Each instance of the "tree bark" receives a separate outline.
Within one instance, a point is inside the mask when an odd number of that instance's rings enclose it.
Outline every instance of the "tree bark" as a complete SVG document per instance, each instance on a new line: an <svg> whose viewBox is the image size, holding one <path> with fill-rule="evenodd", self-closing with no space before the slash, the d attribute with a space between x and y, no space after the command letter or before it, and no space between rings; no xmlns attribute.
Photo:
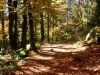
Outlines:
<svg viewBox="0 0 100 75"><path fill-rule="evenodd" d="M14 20L13 19L13 15L12 8L8 8L9 10L9 30L8 28L9 32L9 37L11 49L14 49L13 42L14 41L13 36L13 24ZM8 0L8 6L11 7L12 7L12 0Z"/></svg>
<svg viewBox="0 0 100 75"><path fill-rule="evenodd" d="M17 0L13 1L14 13L14 18L13 16L14 22L14 32L13 36L14 40L13 43L14 41L13 46L14 44L14 50L17 50L17 39L18 41L17 36L18 38L17 33L17 12L15 11L17 7L17 1L15 1Z"/></svg>
<svg viewBox="0 0 100 75"><path fill-rule="evenodd" d="M4 34L4 11L2 11L2 20L1 18L2 22L2 30Z"/></svg>
<svg viewBox="0 0 100 75"><path fill-rule="evenodd" d="M47 33L48 37L47 35L48 41L49 42L50 41L49 38L49 31L50 23L49 19L50 21L49 17L49 13L47 18L48 22Z"/></svg>
<svg viewBox="0 0 100 75"><path fill-rule="evenodd" d="M17 36L18 38L17 33L17 12L15 12L14 15L14 22L15 20L14 25L14 49L17 50Z"/></svg>
<svg viewBox="0 0 100 75"><path fill-rule="evenodd" d="M26 49L26 42L27 38L26 38L27 26L27 17L26 10L25 8L23 14L23 18L22 31L22 40L21 45L23 49ZM24 5L26 5L26 1L28 0L24 0Z"/></svg>
<svg viewBox="0 0 100 75"><path fill-rule="evenodd" d="M30 32L30 42L31 48L34 52L38 52L35 44L34 35L34 31L33 26L34 28L33 24L32 13L30 11L28 14L29 18L29 22Z"/></svg>
<svg viewBox="0 0 100 75"><path fill-rule="evenodd" d="M43 16L43 12L40 12L40 16L41 20L40 19L41 29L41 43L45 42L44 41L44 29Z"/></svg>
<svg viewBox="0 0 100 75"><path fill-rule="evenodd" d="M23 18L24 20L22 26L22 48L25 49L26 49L26 39L27 41L26 37L27 27L27 15L25 14L24 13Z"/></svg>

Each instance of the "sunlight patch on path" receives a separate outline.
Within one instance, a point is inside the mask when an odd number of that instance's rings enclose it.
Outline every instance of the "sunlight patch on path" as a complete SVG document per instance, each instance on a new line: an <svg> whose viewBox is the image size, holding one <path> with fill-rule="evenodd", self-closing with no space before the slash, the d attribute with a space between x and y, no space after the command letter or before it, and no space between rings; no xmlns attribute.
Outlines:
<svg viewBox="0 0 100 75"><path fill-rule="evenodd" d="M41 46L41 51L45 51L46 53L46 51L53 52L74 52L83 51L87 48L84 47L81 47L77 48L74 44L45 44Z"/></svg>
<svg viewBox="0 0 100 75"><path fill-rule="evenodd" d="M42 75L37 73L44 73L44 72L50 72L50 67L44 66L43 65L36 64L40 66L34 66L34 65L31 65L31 66L23 66L20 68L21 71L17 71L15 72L13 71L13 73L15 73L15 74L13 74L13 75ZM34 67L33 66L34 66ZM11 75L12 75L12 74Z"/></svg>
<svg viewBox="0 0 100 75"><path fill-rule="evenodd" d="M55 48L57 47L58 48L73 48L73 45L71 44L47 44L47 43L43 45L40 46L43 47L50 48L48 47L53 48L51 47Z"/></svg>
<svg viewBox="0 0 100 75"><path fill-rule="evenodd" d="M32 72L40 73L39 72L44 72L44 71L47 72L47 71L50 71L50 67L44 66L44 65L39 65L39 66L36 66L34 67L32 66L32 67L27 66L27 67L22 67L22 69L26 70L25 72L28 74ZM37 64L38 65L38 64ZM40 68L41 67L41 68ZM28 69L28 70L27 70Z"/></svg>
<svg viewBox="0 0 100 75"><path fill-rule="evenodd" d="M77 49L57 49L57 48L53 50L56 52L75 52L80 50Z"/></svg>
<svg viewBox="0 0 100 75"><path fill-rule="evenodd" d="M49 57L38 55L36 55L31 58L33 59L44 60L52 60L53 58L54 57L50 57L49 55Z"/></svg>

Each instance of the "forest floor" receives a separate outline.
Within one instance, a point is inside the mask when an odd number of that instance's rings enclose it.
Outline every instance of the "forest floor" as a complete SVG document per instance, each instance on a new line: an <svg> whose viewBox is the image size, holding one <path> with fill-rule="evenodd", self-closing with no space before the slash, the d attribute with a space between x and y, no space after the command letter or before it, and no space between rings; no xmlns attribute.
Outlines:
<svg viewBox="0 0 100 75"><path fill-rule="evenodd" d="M30 57L27 57L23 60L23 64L20 65L15 68L8 73L4 75L100 75L100 48L99 44L97 48L97 45L89 47L89 46L82 47L78 47L78 49L75 45L75 44L66 43L64 44L52 44L44 43L46 44L42 45L41 46L39 49L39 54L34 54L32 51L29 56Z"/></svg>

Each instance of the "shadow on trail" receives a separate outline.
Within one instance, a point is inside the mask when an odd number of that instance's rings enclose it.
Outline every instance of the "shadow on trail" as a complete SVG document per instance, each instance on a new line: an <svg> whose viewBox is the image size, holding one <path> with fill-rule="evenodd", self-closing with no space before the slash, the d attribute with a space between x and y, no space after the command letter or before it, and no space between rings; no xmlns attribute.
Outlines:
<svg viewBox="0 0 100 75"><path fill-rule="evenodd" d="M24 64L17 67L7 74L5 75L99 75L100 73L100 54L96 53L90 53L84 50L84 51L79 50L75 48L74 48L72 44L45 44L47 45L42 45L40 49L39 50L40 53L39 54L31 55L31 56L24 59ZM82 61L77 61L80 60Z"/></svg>

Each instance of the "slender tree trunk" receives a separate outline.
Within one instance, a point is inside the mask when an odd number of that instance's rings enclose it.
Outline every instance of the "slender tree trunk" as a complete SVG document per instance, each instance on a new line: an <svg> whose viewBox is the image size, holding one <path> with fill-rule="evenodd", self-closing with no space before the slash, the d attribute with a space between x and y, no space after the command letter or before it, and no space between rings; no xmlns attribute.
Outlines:
<svg viewBox="0 0 100 75"><path fill-rule="evenodd" d="M9 10L9 30L8 28L9 32L9 37L11 49L14 49L13 42L14 41L13 36L13 23L14 19L13 21L13 15L12 8L8 8ZM11 7L12 7L12 0L8 0L8 6Z"/></svg>
<svg viewBox="0 0 100 75"><path fill-rule="evenodd" d="M35 44L34 35L34 31L33 26L34 28L33 24L32 13L29 12L28 16L29 14L29 21L30 33L30 42L31 48L34 52L38 52Z"/></svg>
<svg viewBox="0 0 100 75"><path fill-rule="evenodd" d="M47 32L48 38L47 36L48 40L48 43L50 41L49 38L49 31L50 23L49 25L50 21L49 22L50 18L49 20L49 13L48 15L48 19L47 17L48 23Z"/></svg>
<svg viewBox="0 0 100 75"><path fill-rule="evenodd" d="M23 14L23 18L22 31L22 43L21 44L23 49L26 49L26 42L27 38L26 38L27 26L27 15L25 10L24 10ZM26 1L28 0L24 0L24 5L26 5Z"/></svg>
<svg viewBox="0 0 100 75"><path fill-rule="evenodd" d="M17 49L17 36L18 38L17 33L17 12L14 13L15 20L14 24L15 22L14 26L15 24L14 33L14 47L16 51Z"/></svg>
<svg viewBox="0 0 100 75"><path fill-rule="evenodd" d="M13 18L13 13L9 13L9 37L11 49L14 49L13 42L14 41L13 34L13 20L12 16Z"/></svg>
<svg viewBox="0 0 100 75"><path fill-rule="evenodd" d="M45 42L44 41L44 29L43 16L43 12L40 12L40 16L41 20L40 19L41 29L41 43Z"/></svg>
<svg viewBox="0 0 100 75"><path fill-rule="evenodd" d="M31 10L32 10L31 7L30 3L29 6L29 13L28 14L29 18L29 22L30 34L30 44L31 48L34 52L38 53L35 43L34 36L34 27L33 29L34 25L33 21L34 23L33 16Z"/></svg>
<svg viewBox="0 0 100 75"><path fill-rule="evenodd" d="M13 16L14 22L14 36L13 34L14 42L13 40L14 44L13 42L14 46L14 49L17 50L17 36L18 38L17 33L17 12L15 10L17 7L17 1L15 1L17 0L13 1L14 13L14 18Z"/></svg>
<svg viewBox="0 0 100 75"><path fill-rule="evenodd" d="M4 11L2 11L2 20L1 18L2 22L2 30L4 34Z"/></svg>
<svg viewBox="0 0 100 75"><path fill-rule="evenodd" d="M34 22L34 32L35 34L34 35L36 40L35 41L37 40L37 31L36 20L36 15L35 13Z"/></svg>
<svg viewBox="0 0 100 75"><path fill-rule="evenodd" d="M67 18L66 16L67 20L66 18L67 24L68 26L69 14L69 6L67 9Z"/></svg>
<svg viewBox="0 0 100 75"><path fill-rule="evenodd" d="M0 39L0 48L3 48L4 34L4 14L3 7L1 10L3 11L0 11L0 18L1 22L2 30L0 33L1 34Z"/></svg>
<svg viewBox="0 0 100 75"><path fill-rule="evenodd" d="M52 26L52 42L54 42L54 24ZM54 17L53 19L53 23L56 23L55 22Z"/></svg>
<svg viewBox="0 0 100 75"><path fill-rule="evenodd" d="M26 37L27 27L27 15L25 14L24 13L23 18L24 20L22 26L22 48L25 49L26 49L26 39L27 41Z"/></svg>
<svg viewBox="0 0 100 75"><path fill-rule="evenodd" d="M2 7L1 15L2 27L2 33L3 35L2 40L4 40L4 12Z"/></svg>

